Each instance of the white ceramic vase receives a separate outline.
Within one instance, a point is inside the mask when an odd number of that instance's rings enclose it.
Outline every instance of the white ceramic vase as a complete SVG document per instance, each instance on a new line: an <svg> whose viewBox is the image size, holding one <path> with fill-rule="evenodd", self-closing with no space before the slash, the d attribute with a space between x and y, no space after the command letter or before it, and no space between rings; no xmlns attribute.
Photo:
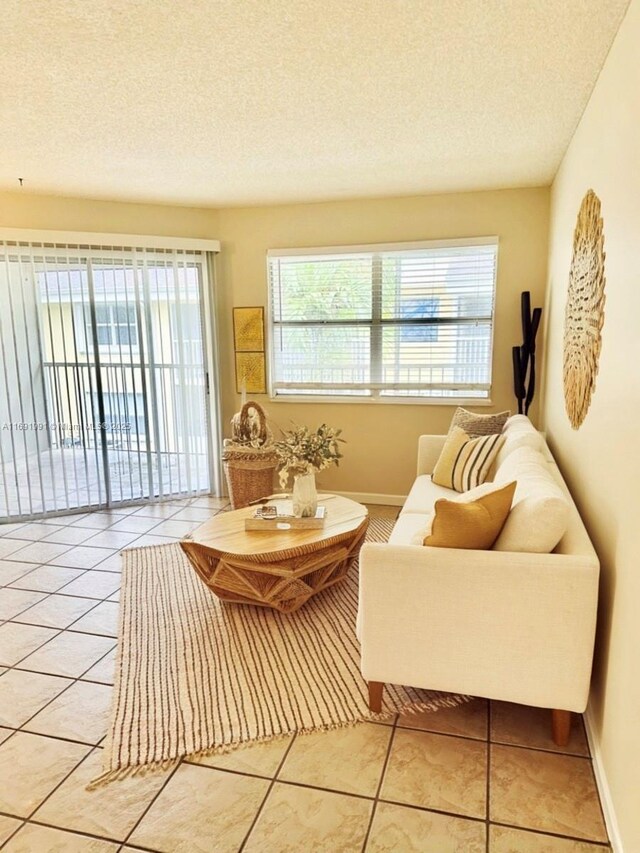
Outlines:
<svg viewBox="0 0 640 853"><path fill-rule="evenodd" d="M315 473L306 473L294 476L294 481L292 494L293 512L296 517L312 517L315 515L318 503L318 498L315 479Z"/></svg>

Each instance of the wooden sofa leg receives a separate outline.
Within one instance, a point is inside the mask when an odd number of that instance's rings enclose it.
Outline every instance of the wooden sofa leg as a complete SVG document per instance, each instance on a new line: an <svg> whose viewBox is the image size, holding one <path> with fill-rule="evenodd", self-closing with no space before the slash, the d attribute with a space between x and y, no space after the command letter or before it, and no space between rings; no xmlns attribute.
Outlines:
<svg viewBox="0 0 640 853"><path fill-rule="evenodd" d="M384 685L382 682L370 681L368 682L369 704L369 710L375 713L381 713L382 709L382 700Z"/></svg>
<svg viewBox="0 0 640 853"><path fill-rule="evenodd" d="M552 728L553 740L556 745L562 747L566 746L569 742L571 727L571 711L553 709L552 712Z"/></svg>

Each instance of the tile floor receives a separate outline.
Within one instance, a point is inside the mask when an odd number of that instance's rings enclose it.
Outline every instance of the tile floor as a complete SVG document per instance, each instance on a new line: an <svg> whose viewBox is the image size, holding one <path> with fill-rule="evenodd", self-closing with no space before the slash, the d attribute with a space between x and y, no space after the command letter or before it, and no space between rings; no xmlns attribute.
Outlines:
<svg viewBox="0 0 640 853"><path fill-rule="evenodd" d="M582 721L576 718L569 747L559 751L550 739L546 712L478 699L456 709L399 718L388 724L366 723L356 727L275 741L228 754L181 764L174 772L125 780L88 793L85 784L98 774L112 688L118 606L119 572L118 548L173 541L224 507L218 499L199 498L188 501L80 515L0 528L0 847L7 853L164 851L168 853L243 851L250 853L339 853L343 851L446 853L593 853L609 849ZM373 513L395 516L397 508L371 507Z"/></svg>

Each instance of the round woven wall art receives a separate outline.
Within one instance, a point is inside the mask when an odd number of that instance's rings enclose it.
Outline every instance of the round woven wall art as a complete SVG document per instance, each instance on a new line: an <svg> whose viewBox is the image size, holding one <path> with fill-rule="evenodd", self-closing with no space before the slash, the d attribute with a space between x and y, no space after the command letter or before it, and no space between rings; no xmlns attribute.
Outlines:
<svg viewBox="0 0 640 853"><path fill-rule="evenodd" d="M601 347L601 333L604 321L605 286L603 225L600 200L590 189L583 198L577 219L573 240L573 254L570 271L565 317L563 373L565 407L572 427L577 430L585 419L594 389Z"/></svg>

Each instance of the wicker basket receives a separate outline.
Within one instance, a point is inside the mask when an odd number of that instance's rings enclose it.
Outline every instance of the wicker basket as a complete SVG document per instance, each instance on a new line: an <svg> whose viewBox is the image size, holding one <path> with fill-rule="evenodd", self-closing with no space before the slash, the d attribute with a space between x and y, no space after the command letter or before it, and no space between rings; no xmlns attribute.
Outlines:
<svg viewBox="0 0 640 853"><path fill-rule="evenodd" d="M266 416L261 406L250 400L243 407L240 413L233 419L234 440L225 447L223 453L223 461L230 499L233 509L242 508L257 500L273 493L273 481L278 462L275 452L268 443L258 447L244 446L241 442L249 432L249 419L253 410L253 419L257 415L259 437L267 443L271 437L266 424Z"/></svg>

